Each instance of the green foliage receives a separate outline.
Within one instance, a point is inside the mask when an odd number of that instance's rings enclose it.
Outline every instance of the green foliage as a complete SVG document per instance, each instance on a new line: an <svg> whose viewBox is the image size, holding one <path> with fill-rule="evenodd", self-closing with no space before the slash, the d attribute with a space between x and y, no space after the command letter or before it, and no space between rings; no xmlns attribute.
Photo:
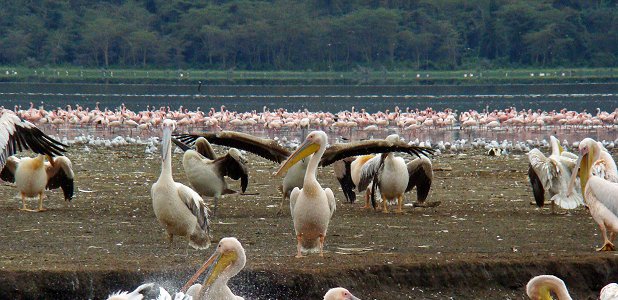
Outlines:
<svg viewBox="0 0 618 300"><path fill-rule="evenodd" d="M448 70L468 68L555 67L567 66L586 67L616 67L618 63L618 11L616 1L550 0L480 0L476 1L458 0L315 0L309 1L287 0L209 0L119 0L97 1L71 0L31 0L27 1L3 1L3 8L0 12L0 65L19 65L33 67L68 65L110 68L202 68L226 70L316 70L331 71L416 69L421 70Z"/></svg>

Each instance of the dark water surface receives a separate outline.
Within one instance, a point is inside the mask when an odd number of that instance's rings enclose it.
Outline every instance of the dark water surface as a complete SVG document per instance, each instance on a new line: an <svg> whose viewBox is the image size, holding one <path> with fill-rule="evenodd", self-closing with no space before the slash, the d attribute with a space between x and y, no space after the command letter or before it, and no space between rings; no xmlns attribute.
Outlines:
<svg viewBox="0 0 618 300"><path fill-rule="evenodd" d="M0 104L8 108L18 105L28 109L30 101L39 107L42 103L49 109L70 104L93 108L96 102L100 102L100 107L113 109L124 102L130 110L143 110L148 105L158 107L166 105L176 109L181 105L191 110L201 107L202 110L225 105L228 110L239 111L261 110L265 106L271 109L282 107L291 110L307 109L311 111L327 111L336 112L350 109L353 105L357 109L364 108L369 112L384 111L398 106L403 109L407 107L423 109L429 107L439 110L450 108L461 111L470 109L481 110L488 106L492 109L502 109L513 106L519 109L529 109L556 110L564 108L580 111L585 109L592 112L598 108L605 111L612 111L618 107L618 83L552 84L461 85L205 85L198 89L198 84L94 84L72 83L23 83L1 82L0 87Z"/></svg>

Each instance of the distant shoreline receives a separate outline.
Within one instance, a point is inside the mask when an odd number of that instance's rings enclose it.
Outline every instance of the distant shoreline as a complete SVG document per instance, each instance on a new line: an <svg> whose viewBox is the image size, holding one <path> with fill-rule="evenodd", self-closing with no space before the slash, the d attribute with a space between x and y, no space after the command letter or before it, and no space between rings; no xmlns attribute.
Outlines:
<svg viewBox="0 0 618 300"><path fill-rule="evenodd" d="M2 66L0 70L0 82L22 82L43 83L47 82L66 83L77 83L154 84L158 83L175 84L199 84L218 85L233 84L262 85L266 84L289 85L299 84L314 85L326 84L339 85L371 85L375 84L394 85L402 84L409 85L430 85L443 84L464 85L493 84L573 83L605 83L618 81L618 70L611 68L557 68L474 70L437 71L411 70L390 71L363 69L362 71L332 72L298 71L260 71L228 70L170 69L155 70L133 69L106 69L65 67L33 68Z"/></svg>

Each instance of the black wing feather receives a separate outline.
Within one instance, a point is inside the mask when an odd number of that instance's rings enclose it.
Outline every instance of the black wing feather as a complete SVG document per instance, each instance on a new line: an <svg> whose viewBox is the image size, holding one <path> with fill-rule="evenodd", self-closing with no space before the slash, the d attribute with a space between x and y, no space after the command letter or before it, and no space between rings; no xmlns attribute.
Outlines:
<svg viewBox="0 0 618 300"><path fill-rule="evenodd" d="M529 165L528 174L529 180L532 187L533 193L535 200L536 203L538 207L543 207L544 205L544 196L545 192L542 183L540 179L534 170L531 164Z"/></svg>

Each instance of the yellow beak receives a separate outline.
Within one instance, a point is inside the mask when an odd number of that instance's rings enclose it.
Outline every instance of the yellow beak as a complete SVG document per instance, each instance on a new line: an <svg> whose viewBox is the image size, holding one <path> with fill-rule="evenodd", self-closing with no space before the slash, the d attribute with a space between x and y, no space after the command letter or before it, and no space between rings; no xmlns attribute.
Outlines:
<svg viewBox="0 0 618 300"><path fill-rule="evenodd" d="M219 276L227 267L237 260L237 255L235 251L227 251L222 253L217 251L206 261L203 265L189 280L182 288L181 291L185 292L199 277L203 273L208 270L204 284L203 288L209 287Z"/></svg>
<svg viewBox="0 0 618 300"><path fill-rule="evenodd" d="M306 157L316 152L320 149L320 145L316 143L305 140L297 149L281 166L275 174L275 176L280 176L286 172L290 168L295 164Z"/></svg>

